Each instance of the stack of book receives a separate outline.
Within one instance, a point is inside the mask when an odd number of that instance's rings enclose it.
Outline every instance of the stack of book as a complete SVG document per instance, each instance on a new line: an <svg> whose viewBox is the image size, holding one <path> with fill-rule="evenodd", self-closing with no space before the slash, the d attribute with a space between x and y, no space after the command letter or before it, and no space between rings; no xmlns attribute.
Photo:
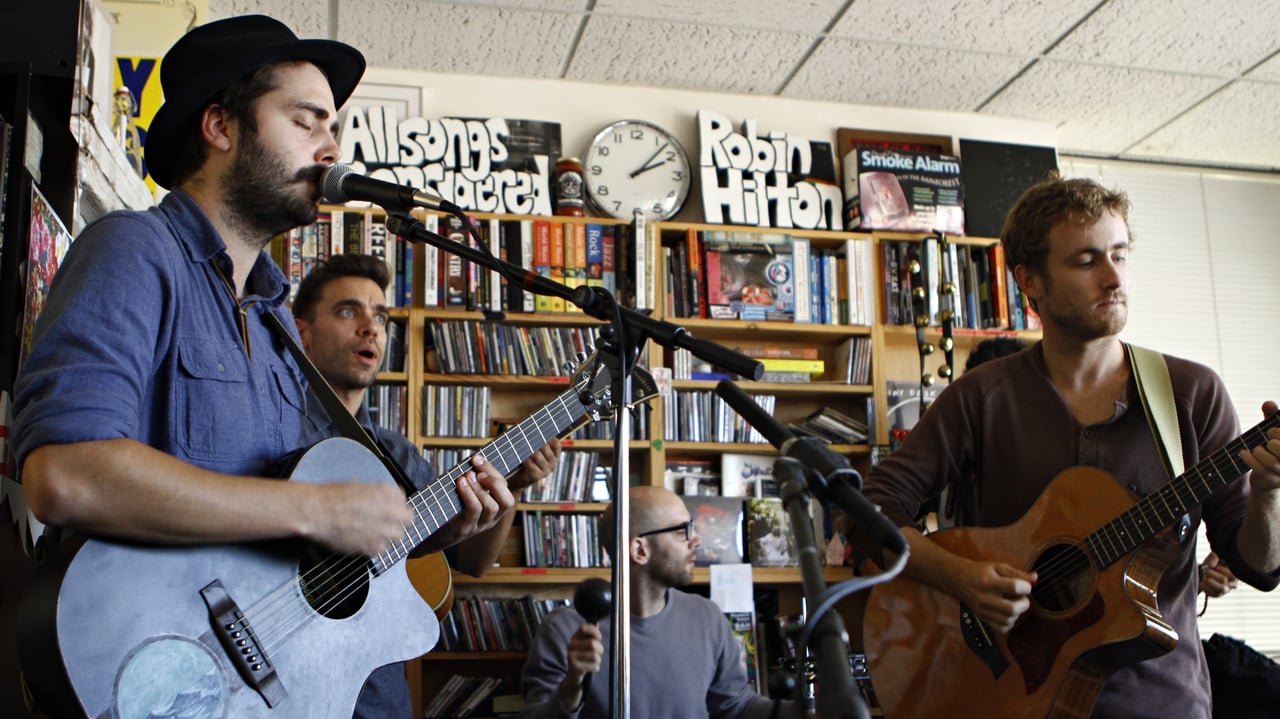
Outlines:
<svg viewBox="0 0 1280 719"><path fill-rule="evenodd" d="M829 407L824 407L817 410L800 422L790 425L794 430L836 444L861 444L869 442L869 428L867 424Z"/></svg>
<svg viewBox="0 0 1280 719"><path fill-rule="evenodd" d="M469 677L454 675L445 684L423 712L423 719L462 719L472 716L476 711L505 681L499 677Z"/></svg>

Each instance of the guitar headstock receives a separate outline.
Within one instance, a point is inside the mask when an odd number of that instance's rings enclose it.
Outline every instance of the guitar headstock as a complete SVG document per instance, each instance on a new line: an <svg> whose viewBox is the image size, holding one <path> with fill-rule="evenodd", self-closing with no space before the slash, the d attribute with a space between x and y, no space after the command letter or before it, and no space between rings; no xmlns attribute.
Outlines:
<svg viewBox="0 0 1280 719"><path fill-rule="evenodd" d="M612 388L612 374L608 366L601 359L599 349L580 361L575 368L566 368L571 370L570 384L577 392L584 409L585 418L596 421L612 415L615 409ZM631 391L634 403L646 402L659 394L656 383L648 372L637 367L631 372Z"/></svg>

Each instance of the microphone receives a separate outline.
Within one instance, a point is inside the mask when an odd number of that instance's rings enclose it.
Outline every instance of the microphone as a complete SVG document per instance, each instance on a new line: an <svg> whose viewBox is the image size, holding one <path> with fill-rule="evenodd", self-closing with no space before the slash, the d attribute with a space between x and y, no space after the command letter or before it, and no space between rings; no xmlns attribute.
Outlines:
<svg viewBox="0 0 1280 719"><path fill-rule="evenodd" d="M721 380L714 391L785 456L793 458L817 474L818 479L809 481L810 488L820 499L833 501L844 509L855 523L851 538L867 556L880 557L883 549L888 549L900 555L907 550L906 541L898 528L860 493L862 478L851 466L847 458L831 450L816 438L797 436L770 414L766 412L731 380Z"/></svg>
<svg viewBox="0 0 1280 719"><path fill-rule="evenodd" d="M460 208L431 191L371 178L357 173L349 165L335 164L324 170L321 183L321 194L328 203L341 204L354 200L372 202L390 211L408 211L415 207L444 211L453 214L465 214Z"/></svg>
<svg viewBox="0 0 1280 719"><path fill-rule="evenodd" d="M612 612L613 599L612 588L609 582L596 576L580 582L574 593L573 602L574 609L589 623L596 624ZM593 673L589 673L583 678L582 691L584 698L590 687Z"/></svg>

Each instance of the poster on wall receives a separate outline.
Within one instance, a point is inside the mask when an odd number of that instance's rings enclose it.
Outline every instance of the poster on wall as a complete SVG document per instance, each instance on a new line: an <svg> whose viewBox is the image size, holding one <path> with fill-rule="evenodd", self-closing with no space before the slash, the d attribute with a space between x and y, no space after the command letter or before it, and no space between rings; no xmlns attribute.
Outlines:
<svg viewBox="0 0 1280 719"><path fill-rule="evenodd" d="M72 241L72 236L33 181L29 233L29 245L26 268L26 287L19 354L19 368L30 350L35 321L42 308L54 275Z"/></svg>
<svg viewBox="0 0 1280 719"><path fill-rule="evenodd" d="M441 117L433 119L417 116L400 119L400 107L393 105L356 105L347 107L339 132L342 161L358 172L377 179L432 191L467 211L538 215L553 214L551 183L554 165L561 152L560 123L526 119Z"/></svg>
<svg viewBox="0 0 1280 719"><path fill-rule="evenodd" d="M713 224L729 224L776 228L842 230L843 201L831 143L814 140L773 128L760 128L756 119L745 119L737 129L728 116L709 110L700 110L697 114L699 153L698 169L705 222Z"/></svg>
<svg viewBox="0 0 1280 719"><path fill-rule="evenodd" d="M131 97L134 124L137 130L139 149L145 144L147 128L163 101L160 79L160 58L119 56L115 58L114 87L127 89ZM145 160L142 160L143 178L152 193L156 192L157 186L145 169Z"/></svg>

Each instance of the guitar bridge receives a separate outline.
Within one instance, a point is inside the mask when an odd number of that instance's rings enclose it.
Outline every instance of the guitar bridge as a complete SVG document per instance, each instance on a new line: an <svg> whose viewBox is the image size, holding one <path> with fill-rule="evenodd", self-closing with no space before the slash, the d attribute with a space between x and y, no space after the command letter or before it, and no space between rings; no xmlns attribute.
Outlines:
<svg viewBox="0 0 1280 719"><path fill-rule="evenodd" d="M246 683L262 696L269 707L275 707L287 697L287 693L279 679L272 664L259 644L255 634L239 608L219 580L215 580L201 590L201 594L209 610L213 629L228 657Z"/></svg>
<svg viewBox="0 0 1280 719"><path fill-rule="evenodd" d="M992 673L993 678L999 679L1008 668L1010 664L998 645L994 642L988 629L966 604L960 603L960 630L965 643L969 648L988 668Z"/></svg>

